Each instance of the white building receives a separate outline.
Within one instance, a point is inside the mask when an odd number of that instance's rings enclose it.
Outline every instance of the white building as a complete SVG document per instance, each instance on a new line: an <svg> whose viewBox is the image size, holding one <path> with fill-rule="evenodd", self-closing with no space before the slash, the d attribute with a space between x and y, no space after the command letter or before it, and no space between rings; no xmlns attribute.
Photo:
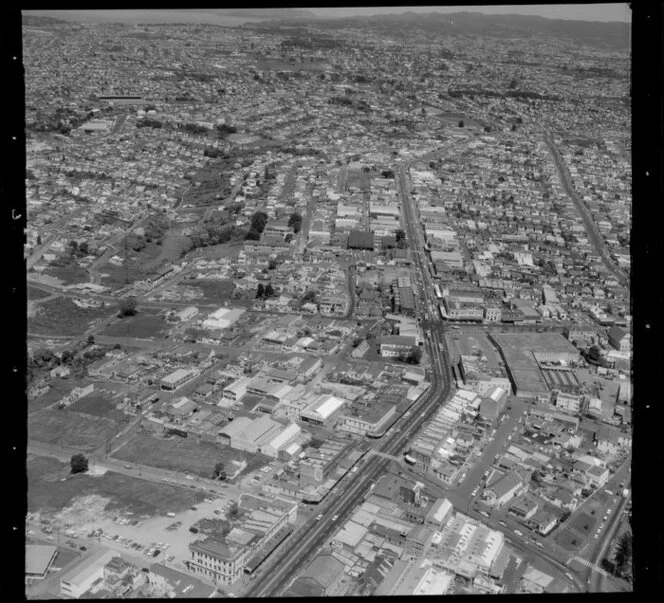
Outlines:
<svg viewBox="0 0 664 603"><path fill-rule="evenodd" d="M105 547L85 557L78 563L64 574L60 580L60 588L62 596L73 598L78 598L90 589L96 581L104 578L104 566L115 556L115 552Z"/></svg>
<svg viewBox="0 0 664 603"><path fill-rule="evenodd" d="M176 371L162 378L160 383L162 390L173 391L177 389L196 375L195 371L191 369L177 369Z"/></svg>

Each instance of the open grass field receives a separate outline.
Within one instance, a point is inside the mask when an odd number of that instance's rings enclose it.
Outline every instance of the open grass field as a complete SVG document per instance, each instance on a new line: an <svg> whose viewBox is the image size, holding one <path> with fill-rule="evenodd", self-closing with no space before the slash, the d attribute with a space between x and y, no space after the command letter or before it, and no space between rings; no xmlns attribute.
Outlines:
<svg viewBox="0 0 664 603"><path fill-rule="evenodd" d="M70 408L72 411L86 414L98 417L103 417L119 422L123 420L125 416L123 412L115 408L117 401L111 397L108 393L95 391L74 403Z"/></svg>
<svg viewBox="0 0 664 603"><path fill-rule="evenodd" d="M63 283L67 285L70 284L89 282L89 274L86 269L77 264L77 262L73 261L66 266L60 267L50 267L45 270L44 273L59 279Z"/></svg>
<svg viewBox="0 0 664 603"><path fill-rule="evenodd" d="M568 526L586 537L592 533L598 520L596 512L594 516L584 512L577 514L570 522Z"/></svg>
<svg viewBox="0 0 664 603"><path fill-rule="evenodd" d="M48 444L57 444L64 447L71 447L86 451L94 450L118 431L118 424L107 418L93 416L65 409L55 409L36 412L28 418L28 435L29 439Z"/></svg>
<svg viewBox="0 0 664 603"><path fill-rule="evenodd" d="M145 339L148 338L160 338L167 334L172 326L164 319L155 315L145 313L139 310L136 315L119 319L111 324L102 331L101 335L116 337L128 337Z"/></svg>
<svg viewBox="0 0 664 603"><path fill-rule="evenodd" d="M108 472L100 476L82 474L67 477L66 481L60 481L62 475L67 473L69 465L51 458L39 457L29 457L27 464L28 492L27 498L29 513L44 509L59 510L66 507L74 498L90 494L96 494L112 499L106 510L120 509L140 514L159 514L182 511L204 500L206 494L170 485L151 482L112 472Z"/></svg>
<svg viewBox="0 0 664 603"><path fill-rule="evenodd" d="M35 334L54 335L75 336L84 333L89 327L91 322L97 319L108 316L116 308L81 308L74 304L69 298L59 297L37 305L37 313L28 320L28 331Z"/></svg>
<svg viewBox="0 0 664 603"><path fill-rule="evenodd" d="M582 544L583 538L570 529L566 528L555 534L554 540L558 545L569 551L578 551Z"/></svg>
<svg viewBox="0 0 664 603"><path fill-rule="evenodd" d="M230 300L235 289L235 284L230 280L193 280L187 282L187 286L196 288L200 290L203 296L198 301L205 303L217 303L221 304L225 301Z"/></svg>
<svg viewBox="0 0 664 603"><path fill-rule="evenodd" d="M214 470L216 463L221 462L227 464L232 460L239 460L246 459L247 464L246 472L265 465L270 461L267 457L255 454L246 454L240 451L206 442L197 442L194 437L183 438L176 436L169 439L155 437L147 434L137 433L122 447L115 453L114 457L125 461L138 463L164 469L187 472L207 478Z"/></svg>
<svg viewBox="0 0 664 603"><path fill-rule="evenodd" d="M27 289L27 299L31 301L42 299L49 296L50 293L37 288L28 286Z"/></svg>

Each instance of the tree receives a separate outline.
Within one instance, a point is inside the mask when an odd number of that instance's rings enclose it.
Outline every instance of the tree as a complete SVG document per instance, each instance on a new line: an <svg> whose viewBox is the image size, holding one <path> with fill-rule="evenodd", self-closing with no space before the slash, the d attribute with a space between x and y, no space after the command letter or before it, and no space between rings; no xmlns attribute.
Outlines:
<svg viewBox="0 0 664 603"><path fill-rule="evenodd" d="M418 346L412 349L411 353L407 356L406 362L410 364L419 364L422 356L422 349Z"/></svg>
<svg viewBox="0 0 664 603"><path fill-rule="evenodd" d="M135 297L131 296L120 300L119 305L120 317L132 316L136 314L137 301Z"/></svg>
<svg viewBox="0 0 664 603"><path fill-rule="evenodd" d="M463 128L464 126L464 121L462 120L461 119L458 123L458 127Z"/></svg>
<svg viewBox="0 0 664 603"><path fill-rule="evenodd" d="M268 283L265 288L264 293L266 298L268 298L273 297L276 293L271 283Z"/></svg>
<svg viewBox="0 0 664 603"><path fill-rule="evenodd" d="M83 473L88 471L88 460L81 452L76 454L72 455L70 462L71 472L73 474Z"/></svg>
<svg viewBox="0 0 664 603"><path fill-rule="evenodd" d="M42 243L42 238L40 234L37 235L36 243L37 245L41 245Z"/></svg>
<svg viewBox="0 0 664 603"><path fill-rule="evenodd" d="M621 538L618 543L614 560L615 562L615 573L619 576L623 576L630 573L630 569L632 562L632 536L631 532L626 532Z"/></svg>
<svg viewBox="0 0 664 603"><path fill-rule="evenodd" d="M267 214L259 211L253 214L251 220L251 230L256 230L259 234L262 233L268 220Z"/></svg>
<svg viewBox="0 0 664 603"><path fill-rule="evenodd" d="M234 501L231 505L228 512L229 516L230 516L234 517L238 515L238 506L237 502Z"/></svg>
<svg viewBox="0 0 664 603"><path fill-rule="evenodd" d="M268 268L270 270L274 270L278 265L278 261L274 258L269 259Z"/></svg>
<svg viewBox="0 0 664 603"><path fill-rule="evenodd" d="M265 294L265 289L263 284L259 283L257 287L256 298L260 299L264 298Z"/></svg>
<svg viewBox="0 0 664 603"><path fill-rule="evenodd" d="M311 290L307 290L302 299L302 303L314 302L316 297L316 295L315 291Z"/></svg>
<svg viewBox="0 0 664 603"><path fill-rule="evenodd" d="M293 228L294 232L297 233L300 231L302 222L302 217L299 213L295 212L289 218L288 226Z"/></svg>

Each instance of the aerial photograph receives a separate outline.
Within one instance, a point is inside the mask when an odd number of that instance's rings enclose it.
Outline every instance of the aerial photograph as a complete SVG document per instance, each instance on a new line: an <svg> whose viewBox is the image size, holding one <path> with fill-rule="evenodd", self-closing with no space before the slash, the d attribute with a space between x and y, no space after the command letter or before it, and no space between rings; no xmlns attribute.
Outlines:
<svg viewBox="0 0 664 603"><path fill-rule="evenodd" d="M634 592L632 517L632 300L630 295L632 206L631 10L627 4L138 10L25 10L20 13L24 78L27 319L27 416L25 578L18 581L26 599L227 598Z"/></svg>

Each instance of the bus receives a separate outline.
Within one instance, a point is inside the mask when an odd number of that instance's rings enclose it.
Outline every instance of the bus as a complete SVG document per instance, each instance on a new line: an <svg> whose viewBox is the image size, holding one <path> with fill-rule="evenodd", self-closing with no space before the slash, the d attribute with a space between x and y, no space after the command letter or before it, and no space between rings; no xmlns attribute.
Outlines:
<svg viewBox="0 0 664 603"><path fill-rule="evenodd" d="M404 461L408 464L412 466L416 464L416 460L410 456L409 455L405 455L404 457Z"/></svg>
<svg viewBox="0 0 664 603"><path fill-rule="evenodd" d="M434 288L436 295L438 299L442 299L442 296L439 285L438 284L434 284Z"/></svg>

